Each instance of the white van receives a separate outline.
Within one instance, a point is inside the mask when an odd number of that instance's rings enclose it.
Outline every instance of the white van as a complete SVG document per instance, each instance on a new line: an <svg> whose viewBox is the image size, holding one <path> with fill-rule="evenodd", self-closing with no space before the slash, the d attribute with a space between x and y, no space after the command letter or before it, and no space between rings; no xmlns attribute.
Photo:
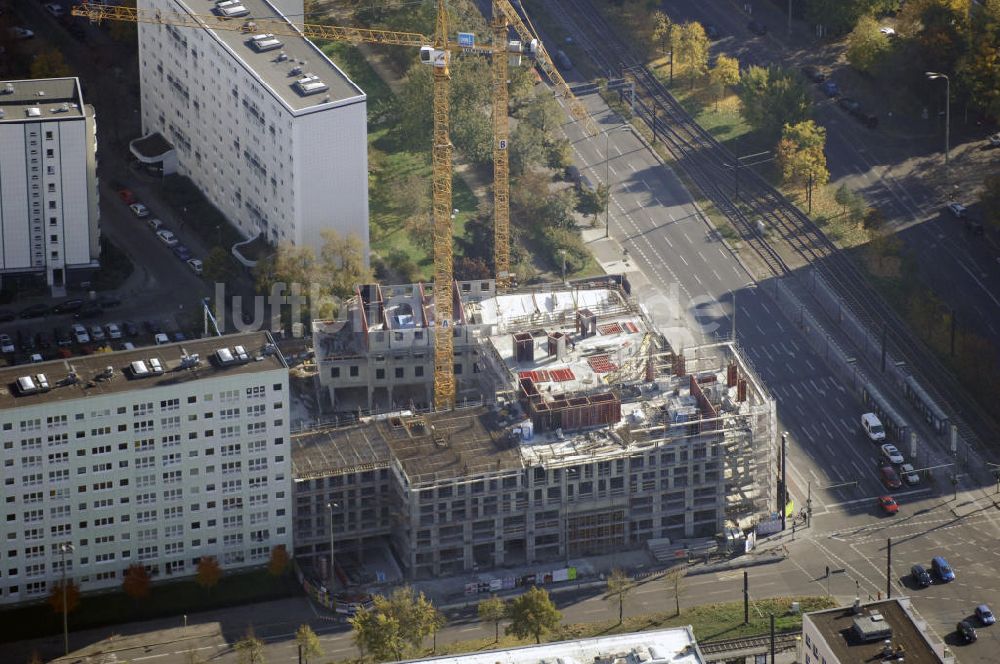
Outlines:
<svg viewBox="0 0 1000 664"><path fill-rule="evenodd" d="M880 421L874 413L864 413L861 418L861 422L862 428L869 439L876 443L880 443L885 440L885 431Z"/></svg>

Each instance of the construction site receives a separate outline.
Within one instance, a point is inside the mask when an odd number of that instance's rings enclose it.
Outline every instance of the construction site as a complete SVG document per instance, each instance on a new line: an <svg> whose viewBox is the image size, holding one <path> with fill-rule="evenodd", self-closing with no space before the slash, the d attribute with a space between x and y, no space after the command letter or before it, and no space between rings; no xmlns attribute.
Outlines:
<svg viewBox="0 0 1000 664"><path fill-rule="evenodd" d="M457 408L438 411L429 408L433 377L434 309L421 285L359 287L338 321L314 322L316 386L327 406L342 414L356 408L367 412L351 424L304 432L294 437L293 458L296 492L296 554L303 558L326 557L334 540L338 565L363 558L378 541L388 546L406 578L426 578L480 569L570 558L711 537L729 527L745 526L771 510L777 468L775 403L757 376L730 343L673 350L630 295L628 281L618 276L595 280L497 293L493 281L454 282L452 296Z"/></svg>

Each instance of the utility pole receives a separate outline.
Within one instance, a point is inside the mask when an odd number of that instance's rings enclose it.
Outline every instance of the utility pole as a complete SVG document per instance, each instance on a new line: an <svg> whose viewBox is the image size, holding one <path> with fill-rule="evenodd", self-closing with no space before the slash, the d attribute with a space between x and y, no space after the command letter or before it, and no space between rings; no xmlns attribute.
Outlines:
<svg viewBox="0 0 1000 664"><path fill-rule="evenodd" d="M334 512L335 508L339 508L339 503L332 502L327 504L330 514L330 583L329 587L331 599L333 595L333 590L336 584L335 571L334 546Z"/></svg>
<svg viewBox="0 0 1000 664"><path fill-rule="evenodd" d="M886 585L886 592L887 598L891 599L892 595L892 575L891 560L892 542L891 538L887 538L887 551L886 574L887 578Z"/></svg>
<svg viewBox="0 0 1000 664"><path fill-rule="evenodd" d="M886 341L887 329L885 324L883 324L881 339L881 372L884 373L886 369Z"/></svg>
<svg viewBox="0 0 1000 664"><path fill-rule="evenodd" d="M811 528L812 507L811 492L811 479L808 483L808 488L806 506L806 524L807 528Z"/></svg>
<svg viewBox="0 0 1000 664"><path fill-rule="evenodd" d="M749 624L749 598L748 577L748 573L745 569L743 572L743 586L744 608L744 625Z"/></svg>
<svg viewBox="0 0 1000 664"><path fill-rule="evenodd" d="M770 615L770 644L771 664L776 664L776 655L775 632L775 618L773 612Z"/></svg>
<svg viewBox="0 0 1000 664"><path fill-rule="evenodd" d="M58 547L61 555L62 579L62 599L64 639L64 654L68 655L69 651L68 638L68 610L67 591L66 568L66 553L74 553L74 547L71 543L65 542Z"/></svg>
<svg viewBox="0 0 1000 664"><path fill-rule="evenodd" d="M781 474L779 504L779 508L781 516L782 532L786 527L786 509L788 493L786 483L786 459L787 449L786 445L787 439L787 432L783 432L781 438Z"/></svg>
<svg viewBox="0 0 1000 664"><path fill-rule="evenodd" d="M950 352L951 358L955 356L956 323L956 311L952 308L950 319Z"/></svg>

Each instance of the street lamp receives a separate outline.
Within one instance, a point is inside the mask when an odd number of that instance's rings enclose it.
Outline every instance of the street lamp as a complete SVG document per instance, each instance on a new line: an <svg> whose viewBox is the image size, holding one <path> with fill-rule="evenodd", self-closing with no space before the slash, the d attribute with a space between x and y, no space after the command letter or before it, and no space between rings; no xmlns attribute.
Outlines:
<svg viewBox="0 0 1000 664"><path fill-rule="evenodd" d="M610 238L610 211L611 189L609 155L609 136L612 131L625 130L630 131L632 128L630 124L625 123L605 131L606 146L605 153L606 177L605 181L606 189L606 229L605 238Z"/></svg>
<svg viewBox="0 0 1000 664"><path fill-rule="evenodd" d="M330 513L330 584L331 594L336 581L335 576L334 547L334 510L340 507L339 503L331 502L326 505Z"/></svg>
<svg viewBox="0 0 1000 664"><path fill-rule="evenodd" d="M562 279L563 283L566 283L566 261L567 249L559 249L562 257Z"/></svg>
<svg viewBox="0 0 1000 664"><path fill-rule="evenodd" d="M949 165L950 153L950 79L946 74L927 71L924 75L930 80L942 78L946 81L946 98L945 121L946 125L945 130L945 161L946 169Z"/></svg>
<svg viewBox="0 0 1000 664"><path fill-rule="evenodd" d="M59 549L61 556L62 578L63 621L64 635L64 654L68 655L69 650L68 639L68 613L67 590L66 567L66 553L74 553L74 547L70 542L60 544Z"/></svg>

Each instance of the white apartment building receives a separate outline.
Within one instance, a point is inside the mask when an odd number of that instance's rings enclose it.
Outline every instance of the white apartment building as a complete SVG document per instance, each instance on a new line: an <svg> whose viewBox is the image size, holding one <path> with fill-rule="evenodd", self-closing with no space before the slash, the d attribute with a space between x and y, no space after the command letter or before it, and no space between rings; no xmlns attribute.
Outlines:
<svg viewBox="0 0 1000 664"><path fill-rule="evenodd" d="M155 579L194 575L199 558L213 555L226 570L264 565L277 544L292 550L288 367L267 332L256 332L0 369L0 433L4 499L0 524L0 605L42 600L65 572L84 592L119 587L130 564L145 564ZM61 549L68 542L74 549L64 555Z"/></svg>
<svg viewBox="0 0 1000 664"><path fill-rule="evenodd" d="M84 104L78 79L73 78L0 81L0 276L32 274L42 276L55 295L64 295L66 283L87 280L98 265L100 251L98 218L96 121L93 107Z"/></svg>
<svg viewBox="0 0 1000 664"><path fill-rule="evenodd" d="M301 23L301 2L290 0L229 0L139 0L138 9L190 24L193 16L221 16L224 11L243 31L144 23L138 25L143 138L133 141L132 152L142 162L187 175L248 239L262 233L269 243L285 242L320 247L323 228L358 237L368 255L368 199L366 95L307 38L258 30L254 20L277 19L284 30L295 30L286 13Z"/></svg>

